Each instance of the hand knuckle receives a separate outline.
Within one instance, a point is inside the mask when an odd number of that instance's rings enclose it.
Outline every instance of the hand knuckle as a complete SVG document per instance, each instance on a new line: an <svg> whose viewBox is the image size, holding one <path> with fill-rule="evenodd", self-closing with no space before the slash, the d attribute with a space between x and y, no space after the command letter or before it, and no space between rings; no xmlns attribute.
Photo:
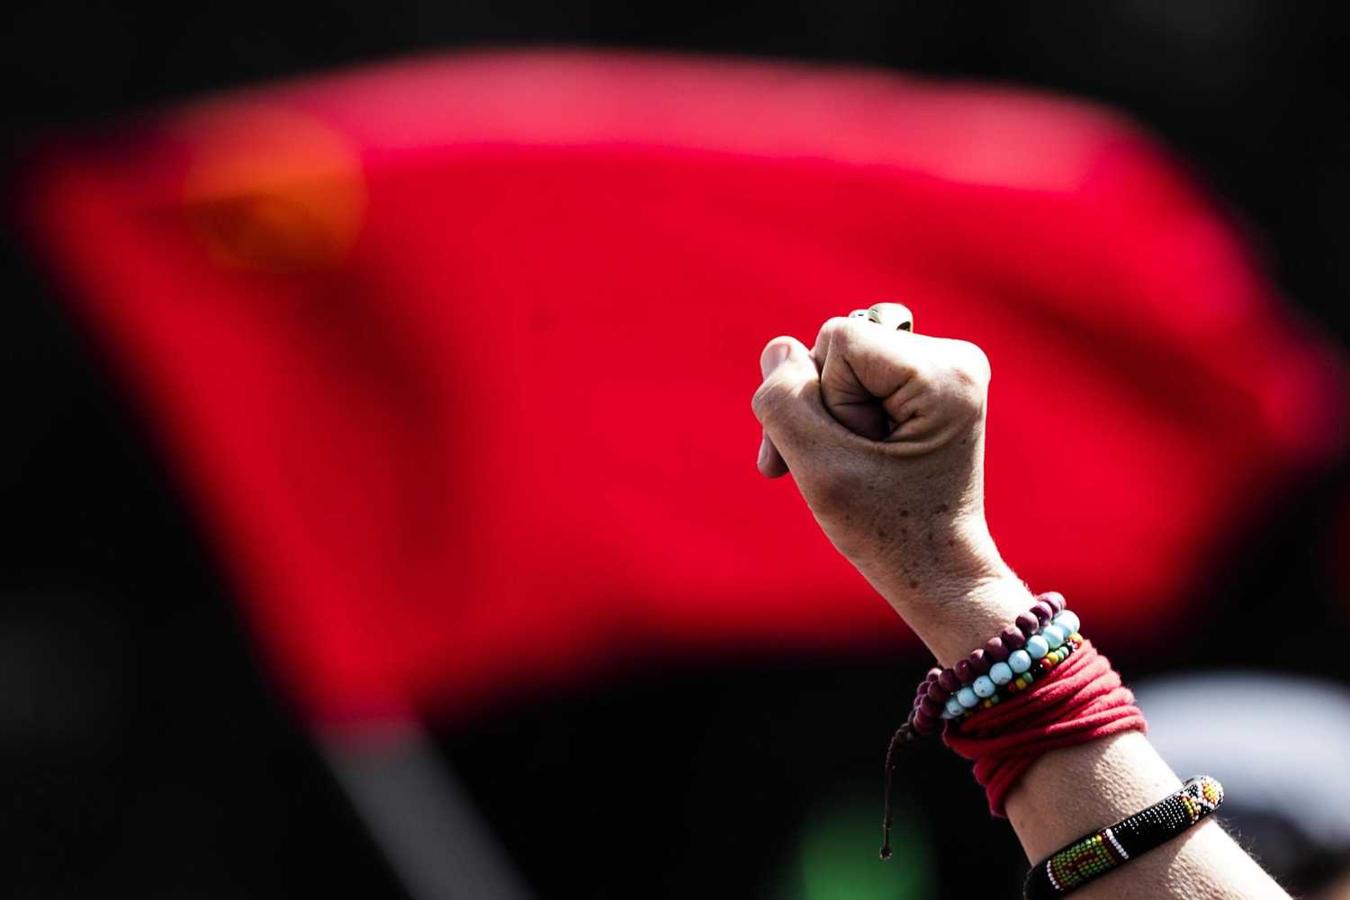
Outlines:
<svg viewBox="0 0 1350 900"><path fill-rule="evenodd" d="M839 317L836 336L837 345L845 348L859 343L860 339L867 337L878 327L865 319L852 317Z"/></svg>
<svg viewBox="0 0 1350 900"><path fill-rule="evenodd" d="M822 325L817 338L818 342L826 342L833 348L839 348L852 340L854 333L853 329L861 320L843 316L835 316L826 320Z"/></svg>
<svg viewBox="0 0 1350 900"><path fill-rule="evenodd" d="M790 398L786 385L781 380L771 377L764 380L754 393L751 403L752 409L757 419L763 424L767 425L779 419L782 410Z"/></svg>
<svg viewBox="0 0 1350 900"><path fill-rule="evenodd" d="M976 344L960 340L957 344L957 353L952 367L953 373L963 384L975 389L982 389L987 386L991 375L990 363L986 353Z"/></svg>

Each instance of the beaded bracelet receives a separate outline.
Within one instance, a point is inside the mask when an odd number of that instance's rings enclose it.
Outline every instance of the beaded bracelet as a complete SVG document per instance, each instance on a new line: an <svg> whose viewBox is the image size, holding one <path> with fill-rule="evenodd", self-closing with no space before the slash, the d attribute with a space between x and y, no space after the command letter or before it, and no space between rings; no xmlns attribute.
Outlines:
<svg viewBox="0 0 1350 900"><path fill-rule="evenodd" d="M1024 900L1045 900L1064 896L1179 835L1212 813L1224 800L1222 784L1210 776L1196 776L1186 781L1181 789L1158 803L1109 827L1074 841L1029 870L1023 888Z"/></svg>
<svg viewBox="0 0 1350 900"><path fill-rule="evenodd" d="M908 718L892 736L886 752L882 859L889 858L892 817L890 800L896 752L904 744L936 732L945 720L956 720L994 705L1011 694L1031 687L1082 645L1079 618L1066 608L1066 602L1061 593L1052 591L1039 594L1030 610L1019 615L1013 624L949 668L932 667L920 683Z"/></svg>
<svg viewBox="0 0 1350 900"><path fill-rule="evenodd" d="M1075 630L1066 636L1055 635L1047 640L1049 647L1043 656L1019 658L1025 651L1017 651L1012 655L1018 667L1001 663L992 667L988 677L994 685L994 693L988 694L988 687L977 680L970 688L962 688L957 695L949 700L942 716L944 720L958 720L995 705L1013 694L1029 689L1034 683L1041 680L1083 645L1082 635ZM975 705L969 705L973 694Z"/></svg>
<svg viewBox="0 0 1350 900"><path fill-rule="evenodd" d="M982 705L986 707L997 702L1001 686L1029 680L1025 676L1079 631L1078 616L1067 610L1063 595L1053 591L1038 595L1031 609L1017 617L1015 622L970 655L947 669L932 668L917 688L915 700L906 724L915 737L936 733L944 719L959 718Z"/></svg>

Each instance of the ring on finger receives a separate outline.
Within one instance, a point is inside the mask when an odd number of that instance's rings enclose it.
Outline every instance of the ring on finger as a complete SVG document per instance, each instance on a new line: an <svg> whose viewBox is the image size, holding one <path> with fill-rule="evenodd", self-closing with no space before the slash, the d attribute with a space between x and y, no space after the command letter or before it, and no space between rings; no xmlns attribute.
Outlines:
<svg viewBox="0 0 1350 900"><path fill-rule="evenodd" d="M854 309L849 314L849 318L864 318L871 322L881 325L889 330L913 331L913 314L906 305L893 302L880 302L866 309Z"/></svg>
<svg viewBox="0 0 1350 900"><path fill-rule="evenodd" d="M881 325L888 330L913 331L914 316L911 310L903 304L894 302L880 302L869 307L867 312L871 321Z"/></svg>

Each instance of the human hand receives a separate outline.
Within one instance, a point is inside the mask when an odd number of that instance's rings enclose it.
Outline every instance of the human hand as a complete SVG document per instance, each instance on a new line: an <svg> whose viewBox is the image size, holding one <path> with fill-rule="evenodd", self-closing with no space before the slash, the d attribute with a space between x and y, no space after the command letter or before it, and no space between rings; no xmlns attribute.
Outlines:
<svg viewBox="0 0 1350 900"><path fill-rule="evenodd" d="M766 433L758 465L767 478L790 472L817 521L831 541L937 652L929 633L952 624L951 602L998 595L992 610L967 608L954 616L973 629L986 629L993 618L1001 625L1030 604L1029 596L998 554L985 523L983 499L984 428L990 369L984 353L973 344L887 329L866 319L838 317L825 321L811 350L792 337L774 337L760 355L764 379L751 404Z"/></svg>

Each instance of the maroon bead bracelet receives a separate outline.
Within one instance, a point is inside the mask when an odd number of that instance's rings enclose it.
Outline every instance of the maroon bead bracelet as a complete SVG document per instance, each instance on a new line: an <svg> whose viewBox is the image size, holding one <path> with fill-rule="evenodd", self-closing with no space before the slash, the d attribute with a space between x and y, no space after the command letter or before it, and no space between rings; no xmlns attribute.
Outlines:
<svg viewBox="0 0 1350 900"><path fill-rule="evenodd" d="M940 730L948 701L962 689L988 673L992 665L1007 661L1010 655L1026 646L1028 640L1039 633L1055 616L1066 609L1066 599L1058 592L1050 591L1037 595L1031 609L1018 615L1013 624L949 668L932 667L917 687L912 707L906 720L892 737L886 753L882 859L890 857L890 832L892 821L890 802L892 780L897 752L901 746Z"/></svg>
<svg viewBox="0 0 1350 900"><path fill-rule="evenodd" d="M1038 595L1032 607L1017 617L1013 625L1006 627L999 635L988 640L982 648L975 649L965 658L945 669L934 666L920 683L906 724L918 736L926 736L940 730L942 723L941 716L947 702L962 687L972 684L979 676L987 674L993 663L1005 661L1013 651L1023 648L1029 638L1038 633L1057 614L1066 608L1066 600L1059 592L1049 591Z"/></svg>

